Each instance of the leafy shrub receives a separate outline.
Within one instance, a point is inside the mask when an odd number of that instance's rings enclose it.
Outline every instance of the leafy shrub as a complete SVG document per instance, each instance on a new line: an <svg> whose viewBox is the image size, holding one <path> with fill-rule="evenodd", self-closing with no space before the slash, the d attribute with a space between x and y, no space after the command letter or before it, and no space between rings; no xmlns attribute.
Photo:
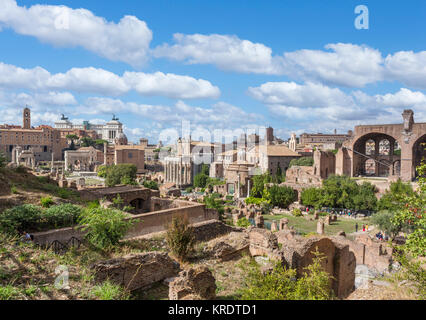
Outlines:
<svg viewBox="0 0 426 320"><path fill-rule="evenodd" d="M48 208L54 204L54 203L53 199L49 196L45 197L42 197L40 200L40 205L44 208Z"/></svg>
<svg viewBox="0 0 426 320"><path fill-rule="evenodd" d="M310 167L314 165L314 159L311 157L301 157L303 158L295 159L294 159L291 161L289 166L290 168L294 166L306 166Z"/></svg>
<svg viewBox="0 0 426 320"><path fill-rule="evenodd" d="M302 210L298 208L294 208L292 212L293 216L297 217L301 217L303 215L301 211Z"/></svg>
<svg viewBox="0 0 426 320"><path fill-rule="evenodd" d="M18 206L5 210L0 216L0 231L10 234L18 234L24 231L29 231L33 230L38 231L38 226L41 220L42 207L36 206L29 204Z"/></svg>
<svg viewBox="0 0 426 320"><path fill-rule="evenodd" d="M247 205L253 204L256 205L261 205L262 203L267 201L266 199L260 198L249 197L248 199L247 197L245 201Z"/></svg>
<svg viewBox="0 0 426 320"><path fill-rule="evenodd" d="M79 219L79 223L84 226L82 230L87 231L86 238L90 244L97 248L104 249L108 249L118 244L132 225L131 221L126 220L126 216L123 212L113 209L94 208L85 210Z"/></svg>
<svg viewBox="0 0 426 320"><path fill-rule="evenodd" d="M82 212L82 207L71 204L62 204L60 205L52 206L43 213L43 217L45 221L45 228L53 229L66 227L73 226L77 223L80 216Z"/></svg>
<svg viewBox="0 0 426 320"><path fill-rule="evenodd" d="M145 181L144 180L143 186L146 188L153 190L159 190L159 187L157 182L153 181L147 181L149 180Z"/></svg>
<svg viewBox="0 0 426 320"><path fill-rule="evenodd" d="M188 189L187 187L185 191L188 193L192 193L194 189L192 187L188 187Z"/></svg>
<svg viewBox="0 0 426 320"><path fill-rule="evenodd" d="M192 227L189 224L187 217L173 217L171 224L167 227L166 240L168 245L171 251L179 260L184 261L186 260L188 256L192 251L194 246L195 240Z"/></svg>
<svg viewBox="0 0 426 320"><path fill-rule="evenodd" d="M324 258L317 252L313 252L316 256L313 260L312 264L306 268L306 272L298 279L296 277L296 270L284 268L281 262L276 262L274 268L271 272L264 274L253 259L249 265L242 265L243 270L246 275L243 280L243 287L241 290L241 300L332 300L334 296L329 283L329 274L322 269L321 262Z"/></svg>
<svg viewBox="0 0 426 320"><path fill-rule="evenodd" d="M98 177L105 178L106 178L107 174L107 167L106 165L102 165L98 167L97 173Z"/></svg>
<svg viewBox="0 0 426 320"><path fill-rule="evenodd" d="M75 225L82 210L81 207L70 204L65 204L54 206L44 210L42 207L26 204L27 205L17 206L7 210L0 214L0 231L15 235L24 232L22 231L32 232L49 230L51 229L69 227Z"/></svg>
<svg viewBox="0 0 426 320"><path fill-rule="evenodd" d="M92 209L101 207L100 206L100 204L99 200L96 200L88 202L87 207L87 209Z"/></svg>
<svg viewBox="0 0 426 320"><path fill-rule="evenodd" d="M119 164L117 165L105 166L101 166L98 170L98 176L105 177L105 183L108 187L112 187L119 184L134 185L136 184L136 179L137 167L132 164Z"/></svg>
<svg viewBox="0 0 426 320"><path fill-rule="evenodd" d="M244 217L242 218L237 221L237 225L238 227L247 228L251 226L251 224L247 218Z"/></svg>

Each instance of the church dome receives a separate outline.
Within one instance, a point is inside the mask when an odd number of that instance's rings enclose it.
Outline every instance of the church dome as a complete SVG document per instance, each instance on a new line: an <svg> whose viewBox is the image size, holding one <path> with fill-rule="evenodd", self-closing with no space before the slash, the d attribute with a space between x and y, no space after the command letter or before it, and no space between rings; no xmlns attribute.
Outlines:
<svg viewBox="0 0 426 320"><path fill-rule="evenodd" d="M115 144L118 145L126 145L128 144L128 140L126 135L122 132L118 134L115 140Z"/></svg>

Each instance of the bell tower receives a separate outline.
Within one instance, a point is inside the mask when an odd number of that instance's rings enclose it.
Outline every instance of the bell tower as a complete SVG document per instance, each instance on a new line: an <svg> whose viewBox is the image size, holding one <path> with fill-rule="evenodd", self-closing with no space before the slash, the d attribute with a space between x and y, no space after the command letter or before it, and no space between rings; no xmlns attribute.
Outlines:
<svg viewBox="0 0 426 320"><path fill-rule="evenodd" d="M31 127L31 112L29 108L25 108L23 111L23 129L30 129Z"/></svg>

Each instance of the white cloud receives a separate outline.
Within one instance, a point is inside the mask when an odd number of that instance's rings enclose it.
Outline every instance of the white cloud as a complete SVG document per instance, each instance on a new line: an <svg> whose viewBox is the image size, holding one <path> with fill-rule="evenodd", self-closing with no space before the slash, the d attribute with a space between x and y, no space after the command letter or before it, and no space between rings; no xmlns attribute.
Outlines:
<svg viewBox="0 0 426 320"><path fill-rule="evenodd" d="M173 36L175 44L172 45L166 44L156 47L153 51L154 57L166 57L175 60L184 61L190 64L214 64L220 69L228 71L235 71L245 73L276 74L282 74L281 57L272 57L272 49L262 44L240 39L236 36L215 34L209 35L196 34L188 35L178 33Z"/></svg>
<svg viewBox="0 0 426 320"><path fill-rule="evenodd" d="M82 47L101 56L114 61L122 61L134 65L142 65L148 58L149 45L152 39L152 32L148 27L146 23L133 16L125 16L117 23L107 21L103 18L94 15L91 11L84 9L73 9L65 6L43 5L35 5L28 8L18 6L15 0L1 0L0 21L0 26L11 28L18 34L33 36L43 42L62 47Z"/></svg>
<svg viewBox="0 0 426 320"><path fill-rule="evenodd" d="M106 70L92 67L84 68L73 68L64 73L52 74L46 70L40 67L30 69L26 69L6 64L0 62L0 87L36 90L70 90L82 93L95 93L110 96L116 96L125 94L133 90L144 96L151 96L156 95L179 99L216 98L220 97L220 91L218 87L212 85L209 81L201 79L196 79L192 77L158 72L151 74L139 72L125 72L122 77Z"/></svg>
<svg viewBox="0 0 426 320"><path fill-rule="evenodd" d="M313 83L299 84L292 82L270 82L254 88L249 88L248 93L254 98L266 104L272 114L291 120L305 121L309 125L323 123L341 122L353 127L354 123L368 122L383 123L383 121L399 122L403 109L410 108L414 110L417 121L426 121L426 95L420 91L415 92L403 87L398 92L372 96L360 91L346 93L339 89Z"/></svg>
<svg viewBox="0 0 426 320"><path fill-rule="evenodd" d="M426 88L426 51L415 53L412 51L401 51L392 55L388 55L385 60L386 73L389 78L397 80L402 82L407 85L412 86L418 88Z"/></svg>
<svg viewBox="0 0 426 320"><path fill-rule="evenodd" d="M136 91L142 95L156 95L165 96L178 99L211 98L217 98L220 96L220 92L219 88L214 86L208 81L201 79L195 79L191 77L172 74L165 74L161 72L150 74L139 72L126 72L123 77L125 82Z"/></svg>
<svg viewBox="0 0 426 320"><path fill-rule="evenodd" d="M284 58L285 74L294 77L306 80L314 80L349 87L362 87L367 84L383 80L383 59L380 51L368 47L351 44L338 43L336 44L329 44L324 47L332 51L312 50L301 50L285 53Z"/></svg>
<svg viewBox="0 0 426 320"><path fill-rule="evenodd" d="M254 98L266 104L282 104L295 107L308 106L315 108L330 106L353 106L354 103L352 98L347 96L344 92L337 88L331 88L324 85L308 82L306 84L300 85L294 82L268 82L259 87L249 88L248 93Z"/></svg>
<svg viewBox="0 0 426 320"><path fill-rule="evenodd" d="M191 64L212 64L222 70L246 73L277 75L285 75L293 79L315 82L354 88L360 88L372 83L384 81L398 81L408 86L419 88L426 88L426 51L415 53L411 51L403 51L397 52L384 58L379 50L367 46L348 43L341 43L327 44L323 50L316 50L304 49L291 52L285 52L281 55L274 55L272 49L262 44L240 39L236 36L214 34L208 35L196 34L188 35L177 33L173 39L174 43L160 45L152 50L153 56L158 58L163 57Z"/></svg>

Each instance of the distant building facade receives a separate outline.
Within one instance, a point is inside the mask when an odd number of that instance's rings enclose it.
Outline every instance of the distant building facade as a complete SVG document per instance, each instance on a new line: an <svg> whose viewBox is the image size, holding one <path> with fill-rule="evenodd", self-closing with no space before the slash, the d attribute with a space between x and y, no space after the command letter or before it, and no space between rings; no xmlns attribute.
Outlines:
<svg viewBox="0 0 426 320"><path fill-rule="evenodd" d="M62 115L61 119L55 123L55 128L61 131L65 136L68 134L73 134L77 130L83 131L87 132L87 136L91 136L93 138L99 138L109 142L110 144L114 144L116 139L120 133L123 133L123 125L114 114L113 119L105 124L92 124L88 121L85 121L81 124L73 124L66 116ZM96 132L97 136L94 135Z"/></svg>
<svg viewBox="0 0 426 320"><path fill-rule="evenodd" d="M36 128L31 126L31 112L29 108L25 108L23 111L23 121L22 126L5 124L0 126L0 151L4 153L9 160L12 160L17 154L17 150L24 151L27 153L33 153L35 162L42 161L50 161L53 155L54 160L58 161L62 160L62 150L63 142L59 131L49 126L40 126Z"/></svg>

